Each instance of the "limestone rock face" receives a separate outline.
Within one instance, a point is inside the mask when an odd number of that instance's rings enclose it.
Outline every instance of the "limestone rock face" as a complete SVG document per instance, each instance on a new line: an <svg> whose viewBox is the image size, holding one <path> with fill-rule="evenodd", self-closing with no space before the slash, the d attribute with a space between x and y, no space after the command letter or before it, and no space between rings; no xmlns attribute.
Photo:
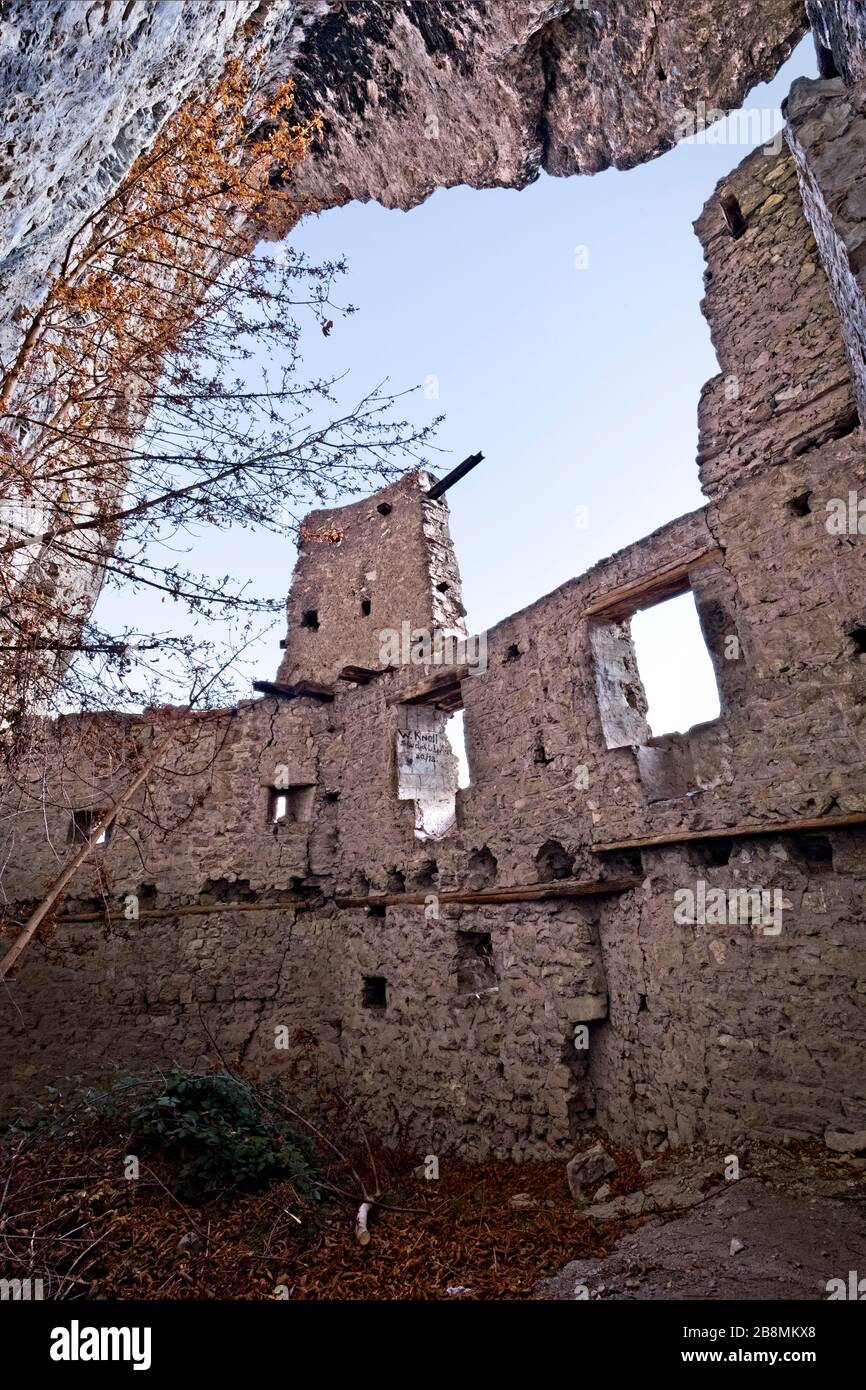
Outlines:
<svg viewBox="0 0 866 1390"><path fill-rule="evenodd" d="M866 78L866 13L861 0L807 0L807 12L818 42L832 54L838 73L849 83Z"/></svg>
<svg viewBox="0 0 866 1390"><path fill-rule="evenodd" d="M558 175L631 167L659 154L675 142L678 112L703 100L723 108L738 104L747 90L776 71L806 27L799 0L682 0L660 7L643 0L578 5L560 0L507 0L431 5L418 0L396 5L379 0L344 6L308 31L298 56L299 98L306 112L318 107L327 118L328 134L321 156L302 170L303 186L329 205L339 197L373 198L391 207L409 208L440 185L523 187L543 169Z"/></svg>
<svg viewBox="0 0 866 1390"><path fill-rule="evenodd" d="M586 6L559 0L354 1L348 4L319 0L127 0L8 0L0 19L0 84L6 128L6 158L0 170L0 308L6 312L32 297L72 231L110 194L162 122L190 92L207 87L231 53L261 49L271 78L296 77L301 112L322 111L327 129L321 152L304 166L302 190L327 207L356 197L408 209L440 185L523 186L543 169L562 174L631 166L652 157L674 143L678 111L701 100L720 107L738 103L750 86L773 75L805 28L802 0L678 0L661 7L644 0L609 0Z"/></svg>
<svg viewBox="0 0 866 1390"><path fill-rule="evenodd" d="M4 117L4 157L0 163L0 274L3 314L39 292L39 283L71 233L113 192L138 154L149 145L161 124L190 92L213 81L235 46L264 38L279 17L287 30L299 7L284 0L262 4L255 0L225 0L220 5L192 0L138 0L107 4L90 0L13 0L0 12L0 87Z"/></svg>

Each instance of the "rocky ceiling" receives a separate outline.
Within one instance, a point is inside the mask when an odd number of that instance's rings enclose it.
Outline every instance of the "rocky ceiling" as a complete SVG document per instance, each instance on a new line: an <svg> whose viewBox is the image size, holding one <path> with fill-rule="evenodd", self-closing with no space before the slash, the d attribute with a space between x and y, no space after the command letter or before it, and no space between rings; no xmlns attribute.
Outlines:
<svg viewBox="0 0 866 1390"><path fill-rule="evenodd" d="M303 166L301 191L327 207L356 197L408 209L440 185L523 187L543 169L558 175L631 167L672 145L677 111L701 100L718 107L736 106L755 83L772 77L807 27L803 0L549 0L343 0L16 0L8 0L0 8L0 82L6 129L0 173L0 279L5 310L32 296L67 236L116 184L159 125L187 94L208 84L231 52L262 46L273 77L294 76L301 111L321 110L327 124L322 149Z"/></svg>
<svg viewBox="0 0 866 1390"><path fill-rule="evenodd" d="M849 83L866 79L866 8L862 0L807 0L807 14L815 33L817 41L831 54L835 70Z"/></svg>

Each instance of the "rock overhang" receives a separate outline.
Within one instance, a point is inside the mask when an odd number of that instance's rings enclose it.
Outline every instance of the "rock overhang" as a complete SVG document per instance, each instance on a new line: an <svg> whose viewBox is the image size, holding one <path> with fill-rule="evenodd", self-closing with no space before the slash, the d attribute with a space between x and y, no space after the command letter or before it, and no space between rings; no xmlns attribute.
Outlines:
<svg viewBox="0 0 866 1390"><path fill-rule="evenodd" d="M36 297L69 237L114 189L162 123L190 94L207 90L229 55L260 52L268 81L295 80L298 114L322 113L325 137L301 169L295 192L322 209L358 198L408 210L440 186L525 187L543 169L556 176L632 167L661 153L675 142L678 114L702 101L719 108L737 105L752 86L773 76L807 28L803 0L677 0L661 9L644 0L578 4L555 0L484 0L327 3L323 0L239 0L222 7L217 22L192 0L138 0L114 6L11 0L0 19L0 85L4 86L7 135L15 154L0 172L0 276L6 313Z"/></svg>

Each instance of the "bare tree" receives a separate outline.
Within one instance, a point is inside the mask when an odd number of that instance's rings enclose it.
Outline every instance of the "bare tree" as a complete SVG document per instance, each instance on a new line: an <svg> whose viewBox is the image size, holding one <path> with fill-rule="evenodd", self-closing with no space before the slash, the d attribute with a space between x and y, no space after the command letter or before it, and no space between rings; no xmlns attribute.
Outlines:
<svg viewBox="0 0 866 1390"><path fill-rule="evenodd" d="M340 408L338 377L301 378L301 318L328 336L338 316L354 311L333 298L343 261L314 264L293 250L262 251L257 238L287 231L307 208L290 198L291 174L320 133L320 122L291 123L291 84L268 92L259 60L230 64L214 91L181 107L117 191L73 236L42 301L20 313L20 347L0 379L0 658L0 713L9 751L29 736L28 717L56 707L121 706L133 699L156 703L180 689L224 699L226 685L209 681L215 667L226 673L225 653L243 648L262 616L282 607L282 599L251 596L242 576L213 576L177 561L176 548L204 527L259 527L290 533L310 503L386 480L422 455L438 420L422 429L399 417L398 396L381 385ZM176 600L191 617L184 630L158 633L129 624L117 632L103 631L92 615L93 601L105 583Z"/></svg>

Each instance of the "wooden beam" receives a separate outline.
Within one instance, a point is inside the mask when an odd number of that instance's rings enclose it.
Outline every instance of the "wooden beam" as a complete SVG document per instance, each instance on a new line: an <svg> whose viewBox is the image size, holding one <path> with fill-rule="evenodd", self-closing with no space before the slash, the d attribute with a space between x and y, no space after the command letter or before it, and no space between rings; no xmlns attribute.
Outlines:
<svg viewBox="0 0 866 1390"><path fill-rule="evenodd" d="M103 923L114 925L131 924L140 920L206 915L218 913L246 913L283 910L288 908L294 911L308 909L315 903L319 905L320 899L294 899L275 902L246 902L205 905L200 904L141 910L137 918L127 918L122 914L107 912L83 915L60 915L55 920L56 925L85 925Z"/></svg>
<svg viewBox="0 0 866 1390"><path fill-rule="evenodd" d="M452 701L460 691L460 682L469 675L469 665L464 663L459 666L450 666L442 668L444 674L430 678L419 684L386 697L386 705L405 704L435 704L441 701Z"/></svg>
<svg viewBox="0 0 866 1390"><path fill-rule="evenodd" d="M702 840L777 834L814 830L837 829L866 824L866 811L840 817L828 816L793 820L781 822L764 822L692 831L667 832L656 835L595 844L590 847L594 855L621 850Z"/></svg>
<svg viewBox="0 0 866 1390"><path fill-rule="evenodd" d="M354 665L347 665L341 669L337 679L362 685L368 684L375 679L395 669L391 666L372 669Z"/></svg>
<svg viewBox="0 0 866 1390"><path fill-rule="evenodd" d="M724 553L717 547L700 549L676 562L639 579L618 586L596 597L582 611L581 618L602 617L612 621L621 621L642 608L654 605L667 599L688 591L690 584L689 575L692 570L721 559Z"/></svg>
<svg viewBox="0 0 866 1390"><path fill-rule="evenodd" d="M110 911L92 914L60 916L56 917L56 925L81 926L95 924L120 925L137 921L219 914L237 914L288 910L299 911L324 906L332 900L338 908L363 908L377 906L425 906L429 899L430 891L424 892L364 895L359 897L340 896L293 899L276 901L178 905L140 911L138 918L128 919ZM455 890L436 894L439 903L486 904L528 902L552 899L618 894L639 887L643 881L641 877L629 876L590 881L560 880L521 887L507 887L473 891Z"/></svg>
<svg viewBox="0 0 866 1390"><path fill-rule="evenodd" d="M473 891L463 890L435 892L439 904L498 904L528 902L559 898L574 898L622 893L638 887L643 883L642 877L630 876L590 881L562 880L519 887L507 887ZM381 906L424 906L428 901L433 889L426 892L373 894L357 897L335 896L334 901L338 908L363 908Z"/></svg>
<svg viewBox="0 0 866 1390"><path fill-rule="evenodd" d="M253 689L260 693L288 700L305 697L313 698L327 702L332 702L336 696L333 688L310 680L302 680L292 685L287 685L280 683L260 680L253 682Z"/></svg>
<svg viewBox="0 0 866 1390"><path fill-rule="evenodd" d="M437 500L448 490L481 462L484 458L483 453L479 452L470 456L430 488L425 495L431 500Z"/></svg>

